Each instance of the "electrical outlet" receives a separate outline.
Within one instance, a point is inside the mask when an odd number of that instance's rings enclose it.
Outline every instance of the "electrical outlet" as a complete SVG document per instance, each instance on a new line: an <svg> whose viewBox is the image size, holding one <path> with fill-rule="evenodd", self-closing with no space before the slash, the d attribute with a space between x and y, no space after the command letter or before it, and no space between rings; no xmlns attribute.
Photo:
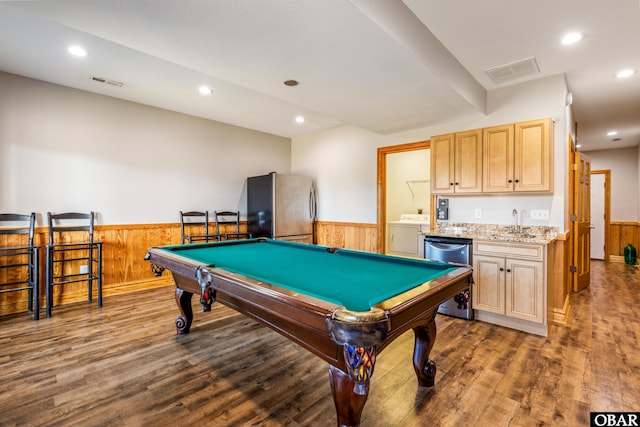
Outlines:
<svg viewBox="0 0 640 427"><path fill-rule="evenodd" d="M548 220L549 218L549 210L531 210L530 213L530 218L533 220Z"/></svg>
<svg viewBox="0 0 640 427"><path fill-rule="evenodd" d="M88 274L88 266L86 265L81 265L80 268L80 274Z"/></svg>
<svg viewBox="0 0 640 427"><path fill-rule="evenodd" d="M475 218L480 219L482 217L482 213L481 209L477 208L479 209L475 209Z"/></svg>

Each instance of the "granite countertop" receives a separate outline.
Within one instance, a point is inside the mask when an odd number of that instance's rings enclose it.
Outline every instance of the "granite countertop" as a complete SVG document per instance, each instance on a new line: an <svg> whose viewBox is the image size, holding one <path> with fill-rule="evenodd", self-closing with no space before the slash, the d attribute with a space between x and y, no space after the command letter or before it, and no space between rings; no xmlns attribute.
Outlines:
<svg viewBox="0 0 640 427"><path fill-rule="evenodd" d="M512 225L460 223L437 223L435 231L424 232L425 236L460 237L477 240L496 241L526 243L547 244L553 241L557 236L557 228L546 226L524 226L517 228Z"/></svg>

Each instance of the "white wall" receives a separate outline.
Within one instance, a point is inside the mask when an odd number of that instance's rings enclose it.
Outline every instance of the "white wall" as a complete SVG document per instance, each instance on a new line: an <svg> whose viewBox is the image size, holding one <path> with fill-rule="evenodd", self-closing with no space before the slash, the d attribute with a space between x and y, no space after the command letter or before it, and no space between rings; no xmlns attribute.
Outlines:
<svg viewBox="0 0 640 427"><path fill-rule="evenodd" d="M479 196L450 198L452 220L470 222L511 223L511 209L551 209L551 219L538 225L562 225L566 187L566 133L564 102L566 83L562 75L489 92L488 115L479 114L465 120L389 135L381 135L353 126L343 126L323 132L288 139L46 83L0 72L0 211L30 212L97 211L101 224L176 222L178 210L236 208L246 211L244 185L246 177L272 171L298 173L313 177L318 189L320 220L343 222L376 223L376 198L377 148L429 139L433 135L545 117L558 118L554 131L555 194L544 196ZM483 219L474 219L474 211L482 209Z"/></svg>
<svg viewBox="0 0 640 427"><path fill-rule="evenodd" d="M638 188L640 187L639 152L639 147L632 147L618 149L591 151L586 153L591 159L591 170L611 170L611 220L623 222L637 222L640 218L640 213Z"/></svg>
<svg viewBox="0 0 640 427"><path fill-rule="evenodd" d="M565 96L567 89L564 75L556 75L548 78L496 90L488 93L488 115L479 114L468 119L390 135L380 135L352 126L339 127L329 131L292 138L292 169L313 176L317 183L320 197L319 208L319 219L329 221L344 221L370 223L376 223L376 164L377 148L430 139L431 136L453 132L548 117L556 119L554 130L554 194L538 196L466 196L450 197L451 221L511 224L513 220L511 213L514 208L527 212L531 209L550 209L550 221L524 221L532 225L548 225L564 227L567 186L567 135L570 129L566 122ZM473 214L477 208L482 209L482 219L476 219Z"/></svg>
<svg viewBox="0 0 640 427"><path fill-rule="evenodd" d="M316 184L318 197L318 219L324 221L368 223L376 223L376 195L377 147L384 145L385 137L354 126L342 126L323 132L297 137L291 147L292 159L292 173L307 175L313 177Z"/></svg>
<svg viewBox="0 0 640 427"><path fill-rule="evenodd" d="M238 209L246 213L245 177L273 172L290 173L290 140L285 138L64 87L0 72L0 211L21 213L36 212L45 216L46 212L97 211L99 224L178 222L178 210L207 210Z"/></svg>

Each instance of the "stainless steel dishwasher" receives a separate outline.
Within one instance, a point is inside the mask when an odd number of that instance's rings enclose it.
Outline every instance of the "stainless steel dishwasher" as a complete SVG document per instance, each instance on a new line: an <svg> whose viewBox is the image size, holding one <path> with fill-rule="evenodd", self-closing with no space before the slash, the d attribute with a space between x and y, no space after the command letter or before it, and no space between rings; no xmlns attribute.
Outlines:
<svg viewBox="0 0 640 427"><path fill-rule="evenodd" d="M430 260L444 262L468 265L472 266L472 239L454 237L432 236L425 236L425 258ZM472 320L474 317L471 301L472 296L471 289L468 288L439 306L438 313L465 319Z"/></svg>

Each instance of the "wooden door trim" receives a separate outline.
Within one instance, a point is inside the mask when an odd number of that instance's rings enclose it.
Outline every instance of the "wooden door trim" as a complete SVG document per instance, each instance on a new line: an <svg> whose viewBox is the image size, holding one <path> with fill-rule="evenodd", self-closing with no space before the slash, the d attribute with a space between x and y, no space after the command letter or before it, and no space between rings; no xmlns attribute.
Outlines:
<svg viewBox="0 0 640 427"><path fill-rule="evenodd" d="M576 242L574 224L572 217L575 213L575 174L578 172L574 166L575 161L574 159L577 149L571 133L568 133L568 168L569 174L568 178L569 182L567 218L565 222L568 226L568 265L570 266L574 264L574 253L576 249ZM573 291L574 287L574 283L577 279L575 274L568 268L567 268L567 287L565 291L569 296Z"/></svg>
<svg viewBox="0 0 640 427"><path fill-rule="evenodd" d="M429 140L409 143L391 146L379 147L377 151L377 246L378 253L384 253L386 246L386 235L385 231L386 217L386 155L391 154L426 149L430 149L431 144ZM431 222L433 227L434 216L431 214Z"/></svg>
<svg viewBox="0 0 640 427"><path fill-rule="evenodd" d="M599 174L604 174L604 208L605 214L604 223L604 249L605 261L610 261L610 245L608 239L609 239L610 217L610 194L611 186L610 188L611 170L592 170L590 175Z"/></svg>

